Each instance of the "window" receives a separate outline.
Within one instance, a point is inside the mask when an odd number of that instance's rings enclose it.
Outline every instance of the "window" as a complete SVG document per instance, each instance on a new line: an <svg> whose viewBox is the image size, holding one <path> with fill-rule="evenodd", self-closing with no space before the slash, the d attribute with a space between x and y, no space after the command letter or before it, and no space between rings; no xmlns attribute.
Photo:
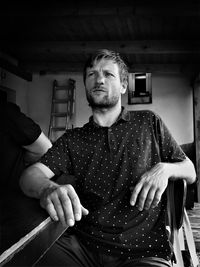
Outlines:
<svg viewBox="0 0 200 267"><path fill-rule="evenodd" d="M151 73L131 73L129 74L128 89L128 104L145 104L152 103L152 88L151 77Z"/></svg>

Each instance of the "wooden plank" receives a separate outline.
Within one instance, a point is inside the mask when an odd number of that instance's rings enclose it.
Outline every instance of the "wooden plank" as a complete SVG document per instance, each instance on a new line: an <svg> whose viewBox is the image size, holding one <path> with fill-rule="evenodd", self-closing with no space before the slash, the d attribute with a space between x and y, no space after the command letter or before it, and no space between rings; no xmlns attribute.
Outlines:
<svg viewBox="0 0 200 267"><path fill-rule="evenodd" d="M195 139L196 157L196 168L198 180L200 179L200 75L199 75L196 80L194 84L193 92L194 104L194 125ZM198 198L198 202L200 202L200 183L197 183L197 187L198 193L197 191Z"/></svg>
<svg viewBox="0 0 200 267"><path fill-rule="evenodd" d="M29 2L22 1L22 3L13 1L11 9L10 6L5 0L1 5L0 14L5 15L5 14L11 16L15 15L34 16L40 16L44 17L51 16L53 17L58 16L77 16L84 15L89 17L92 15L109 15L116 16L122 13L121 9L127 9L126 14L133 15L147 15L152 17L165 16L170 17L175 16L182 17L195 16L199 16L199 8L198 1L194 2L174 2L166 1L168 2L154 1L132 1L128 0L117 3L113 0L96 2L98 1L88 1L78 2L67 2L63 1L57 2L52 1L47 5L41 2L39 7Z"/></svg>
<svg viewBox="0 0 200 267"><path fill-rule="evenodd" d="M23 237L16 243L0 255L0 266L33 266L49 249L64 232L68 228L64 228L59 222L53 222L49 217L43 221L29 233Z"/></svg>
<svg viewBox="0 0 200 267"><path fill-rule="evenodd" d="M45 220L35 228L32 231L22 238L16 243L0 255L0 264L3 265L8 262L21 250L41 231L44 229L45 226L46 228L51 221L51 220L52 219L48 218Z"/></svg>
<svg viewBox="0 0 200 267"><path fill-rule="evenodd" d="M0 256L0 266L32 266L52 245L67 228L64 228L61 223L52 221L45 210L41 208L38 200L26 196L21 192L2 189L0 192L0 202L1 206L0 211L0 250L2 254Z"/></svg>
<svg viewBox="0 0 200 267"><path fill-rule="evenodd" d="M46 210L42 209L39 203L39 200L25 196L21 191L8 189L1 187L0 190L0 259L0 266L32 266L42 257L67 228L62 226L61 222L56 222L51 220ZM73 184L74 176L66 175L60 175L62 176L53 178L60 184L65 184L67 181Z"/></svg>
<svg viewBox="0 0 200 267"><path fill-rule="evenodd" d="M49 42L45 41L31 42L19 42L15 41L15 50L20 54L23 60L24 58L23 54L28 54L29 57L38 54L61 53L65 55L72 54L84 54L91 53L105 46L108 49L115 50L123 54L178 54L194 54L200 52L200 40L137 40L133 41L125 40L123 41L90 41L86 42L64 41L53 41ZM8 41L2 43L8 48L12 48L13 43Z"/></svg>
<svg viewBox="0 0 200 267"><path fill-rule="evenodd" d="M21 62L24 67L24 68L28 69L33 72L42 72L43 75L48 73L52 73L63 72L63 71L68 72L80 72L82 73L85 62L73 62L69 61L57 62L52 61L48 62L40 61L32 62L34 61L25 61ZM129 66L129 72L145 72L162 73L173 74L171 73L178 74L183 73L189 77L193 77L193 72L194 74L195 70L199 69L199 65L197 64L183 64L185 65L179 64L157 64L153 63L145 64L141 64L133 63L133 64Z"/></svg>
<svg viewBox="0 0 200 267"><path fill-rule="evenodd" d="M200 203L194 203L194 208L190 210L187 211L188 215L190 221L193 234L196 247L197 251L200 252Z"/></svg>

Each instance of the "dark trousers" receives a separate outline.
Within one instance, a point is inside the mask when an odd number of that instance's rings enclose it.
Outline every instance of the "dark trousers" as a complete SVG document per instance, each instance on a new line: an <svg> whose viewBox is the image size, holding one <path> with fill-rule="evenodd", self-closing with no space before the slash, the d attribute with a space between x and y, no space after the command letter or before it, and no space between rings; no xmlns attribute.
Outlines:
<svg viewBox="0 0 200 267"><path fill-rule="evenodd" d="M48 266L48 267L52 266L79 267L142 267L148 266L161 267L169 267L171 266L170 262L160 258L151 257L147 258L137 259L133 260L122 257L110 256L104 254L100 252L92 252L85 247L74 235L70 235L66 233L50 248L50 249L44 256L36 265L41 267Z"/></svg>

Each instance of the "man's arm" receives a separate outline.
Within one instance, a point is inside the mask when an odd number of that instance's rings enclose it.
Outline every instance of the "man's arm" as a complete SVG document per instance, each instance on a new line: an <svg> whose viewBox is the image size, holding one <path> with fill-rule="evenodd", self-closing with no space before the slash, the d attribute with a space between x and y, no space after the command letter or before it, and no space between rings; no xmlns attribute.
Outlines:
<svg viewBox="0 0 200 267"><path fill-rule="evenodd" d="M30 166L24 170L20 178L20 186L23 192L28 196L39 199L42 192L46 187L50 187L55 185L57 184L50 180L54 175L54 174L48 167L43 164L38 162Z"/></svg>
<svg viewBox="0 0 200 267"><path fill-rule="evenodd" d="M75 222L81 220L82 216L88 214L88 210L83 207L80 202L79 198L74 189L72 185L68 184L64 185L60 185L52 181L51 179L55 174L45 165L41 163L35 163L24 171L20 179L20 186L23 192L28 196L40 199L40 204L43 208L47 210L52 219L56 221L60 220L63 225L73 226Z"/></svg>
<svg viewBox="0 0 200 267"><path fill-rule="evenodd" d="M49 139L45 136L43 132L41 132L41 133L37 139L31 144L23 147L26 149L25 160L27 163L28 164L32 164L41 158L41 156L45 154L52 145Z"/></svg>
<svg viewBox="0 0 200 267"><path fill-rule="evenodd" d="M133 205L137 204L139 211L144 209L148 210L150 208L155 208L160 201L163 193L167 187L169 179L172 180L181 179L185 179L188 184L195 182L196 178L196 174L194 166L190 159L187 156L186 159L181 162L171 163L167 163L161 162L156 165L149 171L145 173L141 176L140 180L137 184L133 190L130 201L130 204Z"/></svg>

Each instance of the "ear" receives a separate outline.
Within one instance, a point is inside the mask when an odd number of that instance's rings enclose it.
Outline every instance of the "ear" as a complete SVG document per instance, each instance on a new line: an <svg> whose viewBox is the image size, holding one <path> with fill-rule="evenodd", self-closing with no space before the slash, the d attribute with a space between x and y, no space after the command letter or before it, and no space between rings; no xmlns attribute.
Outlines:
<svg viewBox="0 0 200 267"><path fill-rule="evenodd" d="M127 89L128 83L129 82L125 81L123 83L122 81L121 88L121 94L125 94L125 93Z"/></svg>

